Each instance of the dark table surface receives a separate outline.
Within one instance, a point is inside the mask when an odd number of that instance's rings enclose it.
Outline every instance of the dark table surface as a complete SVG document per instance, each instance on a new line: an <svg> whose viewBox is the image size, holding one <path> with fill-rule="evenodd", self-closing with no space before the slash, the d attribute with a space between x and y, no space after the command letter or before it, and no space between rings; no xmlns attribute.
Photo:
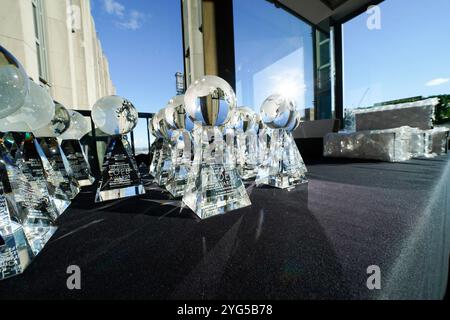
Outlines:
<svg viewBox="0 0 450 320"><path fill-rule="evenodd" d="M90 189L83 190L66 213L60 217L58 231L23 275L0 282L0 298L79 299L109 298L120 299L340 299L438 299L443 297L447 283L450 221L450 160L448 156L431 159L420 159L398 164L336 160L323 160L308 164L309 183L290 192L276 189L248 187L253 206L201 221L188 209L180 210L179 201L167 202L168 197L153 188L144 196L93 204L94 194ZM366 285L367 268L372 265L380 266L382 290L369 290ZM69 276L66 272L69 265L78 265L81 270L81 290L68 290L66 283Z"/></svg>

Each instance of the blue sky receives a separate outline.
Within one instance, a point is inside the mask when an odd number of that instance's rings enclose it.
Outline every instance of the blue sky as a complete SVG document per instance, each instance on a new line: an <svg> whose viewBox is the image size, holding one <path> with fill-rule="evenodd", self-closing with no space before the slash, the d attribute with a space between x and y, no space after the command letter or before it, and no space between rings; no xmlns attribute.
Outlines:
<svg viewBox="0 0 450 320"><path fill-rule="evenodd" d="M362 106L369 106L382 101L418 96L426 96L438 94L450 94L450 0L387 0L380 5L381 13L381 30L369 30L366 23L369 15L365 13L344 25L345 106L351 108Z"/></svg>
<svg viewBox="0 0 450 320"><path fill-rule="evenodd" d="M91 0L92 12L103 49L109 61L111 77L119 95L126 97L133 103L140 112L155 112L166 105L169 99L175 95L175 73L179 71L183 72L183 57L181 27L180 0Z"/></svg>
<svg viewBox="0 0 450 320"><path fill-rule="evenodd" d="M139 112L150 112L154 113L166 105L169 100L176 95L175 78L175 73L179 71L183 72L183 57L180 0L91 0L92 13L103 49L108 59L112 80L116 88L117 94L130 100L135 106ZM138 125L134 131L136 152L148 153L148 146L147 125L144 119L140 119Z"/></svg>

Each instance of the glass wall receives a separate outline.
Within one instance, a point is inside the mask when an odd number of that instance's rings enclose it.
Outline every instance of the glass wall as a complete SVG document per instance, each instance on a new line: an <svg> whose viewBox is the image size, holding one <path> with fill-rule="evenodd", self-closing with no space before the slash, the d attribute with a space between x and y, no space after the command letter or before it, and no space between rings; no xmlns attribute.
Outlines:
<svg viewBox="0 0 450 320"><path fill-rule="evenodd" d="M290 96L296 101L298 109L302 112L302 117L307 120L314 119L314 66L313 31L311 26L284 10L267 1L257 0L233 0L236 77L236 92L239 105L251 107L258 112L263 101L272 94L279 93Z"/></svg>
<svg viewBox="0 0 450 320"><path fill-rule="evenodd" d="M425 97L450 93L450 62L449 58L450 46L448 39L450 32L450 24L448 14L450 10L450 0L435 0L431 1L419 0L401 1L387 0L343 25L344 66L344 109L348 111L355 108L372 106L376 104L382 104L397 100L412 100Z"/></svg>

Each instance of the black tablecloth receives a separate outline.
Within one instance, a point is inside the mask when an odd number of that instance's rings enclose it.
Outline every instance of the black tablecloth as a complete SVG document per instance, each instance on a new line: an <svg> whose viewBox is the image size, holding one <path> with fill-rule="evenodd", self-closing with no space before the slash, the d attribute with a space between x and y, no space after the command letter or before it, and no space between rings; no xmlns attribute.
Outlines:
<svg viewBox="0 0 450 320"><path fill-rule="evenodd" d="M88 190L80 194L66 213L61 217L59 230L23 275L0 282L0 298L127 298L150 299L353 299L441 299L447 285L450 220L450 158L445 156L433 159L415 160L397 164L325 160L308 165L310 183L291 192L269 188L249 188L253 206L202 221L195 219L192 213L156 200L165 198L159 192L151 191L144 196L93 205L93 193ZM69 291L66 285L67 267L74 264L81 268L81 290ZM369 290L366 285L369 265L378 265L381 270L381 290Z"/></svg>

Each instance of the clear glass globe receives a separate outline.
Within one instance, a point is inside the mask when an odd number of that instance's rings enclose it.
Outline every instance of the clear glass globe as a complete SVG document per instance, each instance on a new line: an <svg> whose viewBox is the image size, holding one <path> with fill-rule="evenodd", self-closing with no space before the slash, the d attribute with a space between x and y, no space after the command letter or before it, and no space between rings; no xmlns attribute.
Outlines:
<svg viewBox="0 0 450 320"><path fill-rule="evenodd" d="M267 98L263 103L260 110L260 113L262 120L266 126L272 129L285 129L289 126L289 121L291 120L296 109L296 106L294 101L290 99L279 94L274 94Z"/></svg>
<svg viewBox="0 0 450 320"><path fill-rule="evenodd" d="M91 131L91 125L90 121L78 112L72 110L68 110L70 117L70 125L67 131L64 132L59 138L62 140L80 140L87 134Z"/></svg>
<svg viewBox="0 0 450 320"><path fill-rule="evenodd" d="M14 113L24 105L27 96L29 92L29 86L28 77L23 67L13 55L0 45L0 118L4 118Z"/></svg>
<svg viewBox="0 0 450 320"><path fill-rule="evenodd" d="M246 132L250 132L252 131L256 133L258 130L259 123L258 122L258 117L256 113L251 109L247 107L239 107L232 112L231 118L229 123L231 128L235 129L237 131Z"/></svg>
<svg viewBox="0 0 450 320"><path fill-rule="evenodd" d="M97 127L108 135L124 135L132 131L136 126L138 122L138 112L131 102L117 95L107 96L100 99L94 104L92 111L92 119Z"/></svg>
<svg viewBox="0 0 450 320"><path fill-rule="evenodd" d="M55 112L55 105L53 100L47 91L37 84L30 80L28 80L29 93L26 98L23 106L13 114L5 118L0 119L0 131L5 132L11 131L12 132L32 132L46 125L53 119Z"/></svg>
<svg viewBox="0 0 450 320"><path fill-rule="evenodd" d="M231 115L231 111L236 108L236 96L231 86L222 78L215 76L205 76L195 82L187 89L185 96L185 107L188 114L192 121L198 121L204 126L219 126L223 125L229 121Z"/></svg>
<svg viewBox="0 0 450 320"><path fill-rule="evenodd" d="M192 121L187 114L185 109L184 100L184 95L178 95L170 100L165 108L165 119L170 128L174 130L177 129L184 129L188 131L192 131L194 125Z"/></svg>
<svg viewBox="0 0 450 320"><path fill-rule="evenodd" d="M301 115L299 111L295 110L293 114L292 113L292 118L291 118L287 127L286 126L286 131L291 132L295 131L299 126L301 122Z"/></svg>
<svg viewBox="0 0 450 320"><path fill-rule="evenodd" d="M153 125L154 129L157 133L158 136L163 138L166 139L170 139L173 131L169 125L166 120L166 112L165 107L157 112L153 119Z"/></svg>
<svg viewBox="0 0 450 320"><path fill-rule="evenodd" d="M37 137L58 137L66 131L67 131L70 125L70 115L67 109L62 105L54 100L55 106L55 113L53 119L45 126L34 131L33 134Z"/></svg>

